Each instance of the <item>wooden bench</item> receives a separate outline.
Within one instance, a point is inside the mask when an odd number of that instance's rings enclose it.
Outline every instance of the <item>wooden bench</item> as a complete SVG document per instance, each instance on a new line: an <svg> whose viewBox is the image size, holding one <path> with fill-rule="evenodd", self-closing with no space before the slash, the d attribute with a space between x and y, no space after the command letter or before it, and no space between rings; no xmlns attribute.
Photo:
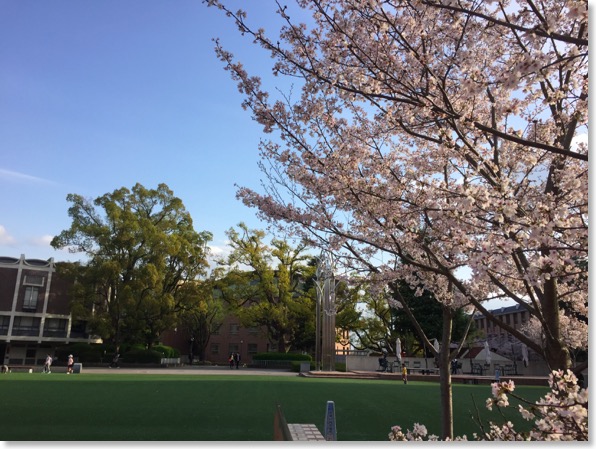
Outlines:
<svg viewBox="0 0 596 449"><path fill-rule="evenodd" d="M324 437L318 429L315 424L309 424L287 423L280 405L278 403L274 417L274 441L326 441Z"/></svg>
<svg viewBox="0 0 596 449"><path fill-rule="evenodd" d="M16 365L2 365L2 373L6 373L11 372L14 370L24 370L28 371L33 370L37 367L34 366Z"/></svg>
<svg viewBox="0 0 596 449"><path fill-rule="evenodd" d="M500 365L499 367L501 370L501 375L508 376L514 375L516 376L518 375L517 370L517 366L513 365Z"/></svg>
<svg viewBox="0 0 596 449"><path fill-rule="evenodd" d="M429 375L431 374L435 375L439 374L439 369L437 368L408 368L408 373L417 374Z"/></svg>
<svg viewBox="0 0 596 449"><path fill-rule="evenodd" d="M471 372L468 374L474 375L478 375L482 376L484 370L481 364L475 363L474 362L471 366Z"/></svg>

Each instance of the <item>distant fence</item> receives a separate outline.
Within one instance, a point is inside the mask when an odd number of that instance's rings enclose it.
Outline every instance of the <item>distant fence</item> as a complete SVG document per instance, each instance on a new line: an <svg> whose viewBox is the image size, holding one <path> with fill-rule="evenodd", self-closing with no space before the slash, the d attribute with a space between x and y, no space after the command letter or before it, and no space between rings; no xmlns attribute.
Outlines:
<svg viewBox="0 0 596 449"><path fill-rule="evenodd" d="M253 360L250 364L251 367L259 368L282 369L292 369L292 360Z"/></svg>
<svg viewBox="0 0 596 449"><path fill-rule="evenodd" d="M163 365L168 366L172 365L177 366L179 366L181 362L179 361L182 359L178 358L161 358L160 364Z"/></svg>

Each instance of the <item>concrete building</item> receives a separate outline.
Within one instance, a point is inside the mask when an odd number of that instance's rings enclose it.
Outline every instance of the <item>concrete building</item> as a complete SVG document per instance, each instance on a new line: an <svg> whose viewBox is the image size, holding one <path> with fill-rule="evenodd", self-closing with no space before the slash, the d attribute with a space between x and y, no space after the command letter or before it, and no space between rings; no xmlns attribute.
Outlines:
<svg viewBox="0 0 596 449"><path fill-rule="evenodd" d="M99 342L86 332L86 322L76 321L71 318L68 292L69 282L59 278L53 258L47 260L27 259L22 254L20 258L0 257L0 361L7 365L42 365L47 353L53 354L56 347L75 342Z"/></svg>

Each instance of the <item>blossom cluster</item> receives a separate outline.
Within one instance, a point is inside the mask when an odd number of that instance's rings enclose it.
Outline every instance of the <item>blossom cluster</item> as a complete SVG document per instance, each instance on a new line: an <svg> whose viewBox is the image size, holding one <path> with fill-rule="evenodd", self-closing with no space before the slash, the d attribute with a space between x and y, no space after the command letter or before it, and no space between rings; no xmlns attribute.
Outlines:
<svg viewBox="0 0 596 449"><path fill-rule="evenodd" d="M522 398L514 395L515 386L513 381L496 382L492 384L492 397L486 400L486 407L491 411L493 406L502 407L509 407L508 396L513 396L526 406L519 404L518 409L522 417L527 420L534 420L533 428L528 432L518 432L510 421L500 425L490 422L483 432L473 434L475 440L490 441L588 441L588 389L581 388L577 382L577 378L572 371L554 370L549 377L549 384L551 391L543 398L534 403L529 403ZM416 423L413 429L403 432L400 426L393 426L389 435L389 441L439 441L437 435L429 435L425 425ZM465 435L453 440L468 440Z"/></svg>

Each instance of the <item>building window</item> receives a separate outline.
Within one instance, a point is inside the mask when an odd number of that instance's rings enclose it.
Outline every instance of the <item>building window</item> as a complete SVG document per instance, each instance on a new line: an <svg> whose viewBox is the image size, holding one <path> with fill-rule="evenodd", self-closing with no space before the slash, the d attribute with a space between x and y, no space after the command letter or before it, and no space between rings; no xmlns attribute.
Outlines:
<svg viewBox="0 0 596 449"><path fill-rule="evenodd" d="M27 346L26 351L24 363L27 364L35 364L37 363L36 356L37 350L34 346L33 348Z"/></svg>
<svg viewBox="0 0 596 449"><path fill-rule="evenodd" d="M23 310L36 310L37 308L39 289L38 287L27 286L25 289L25 294L23 306Z"/></svg>
<svg viewBox="0 0 596 449"><path fill-rule="evenodd" d="M14 321L12 332L12 336L38 336L40 327L41 318L37 317L15 316Z"/></svg>
<svg viewBox="0 0 596 449"><path fill-rule="evenodd" d="M253 355L257 353L258 351L258 345L255 343L249 343L248 346L248 353L249 355Z"/></svg>
<svg viewBox="0 0 596 449"><path fill-rule="evenodd" d="M10 320L10 316L0 316L0 335L8 335L8 332Z"/></svg>
<svg viewBox="0 0 596 449"><path fill-rule="evenodd" d="M25 275L24 278L23 285L28 285L42 287L45 285L45 279L43 276L29 275Z"/></svg>
<svg viewBox="0 0 596 449"><path fill-rule="evenodd" d="M71 326L70 335L71 338L86 338L88 337L87 328L87 321L77 320L72 322Z"/></svg>
<svg viewBox="0 0 596 449"><path fill-rule="evenodd" d="M219 354L219 343L212 343L211 346L211 354Z"/></svg>
<svg viewBox="0 0 596 449"><path fill-rule="evenodd" d="M509 325L510 323L510 315L506 315L505 320L506 324Z"/></svg>
<svg viewBox="0 0 596 449"><path fill-rule="evenodd" d="M239 346L238 344L230 343L229 346L229 353L234 353L239 352Z"/></svg>
<svg viewBox="0 0 596 449"><path fill-rule="evenodd" d="M258 334L260 332L260 328L258 327L249 327L248 330L249 334Z"/></svg>
<svg viewBox="0 0 596 449"><path fill-rule="evenodd" d="M67 330L68 320L64 319L47 318L45 322L43 336L46 337L62 338L66 338L67 334Z"/></svg>
<svg viewBox="0 0 596 449"><path fill-rule="evenodd" d="M235 323L231 323L230 326L230 334L233 335L237 335L239 332L239 328L240 328L239 324Z"/></svg>

